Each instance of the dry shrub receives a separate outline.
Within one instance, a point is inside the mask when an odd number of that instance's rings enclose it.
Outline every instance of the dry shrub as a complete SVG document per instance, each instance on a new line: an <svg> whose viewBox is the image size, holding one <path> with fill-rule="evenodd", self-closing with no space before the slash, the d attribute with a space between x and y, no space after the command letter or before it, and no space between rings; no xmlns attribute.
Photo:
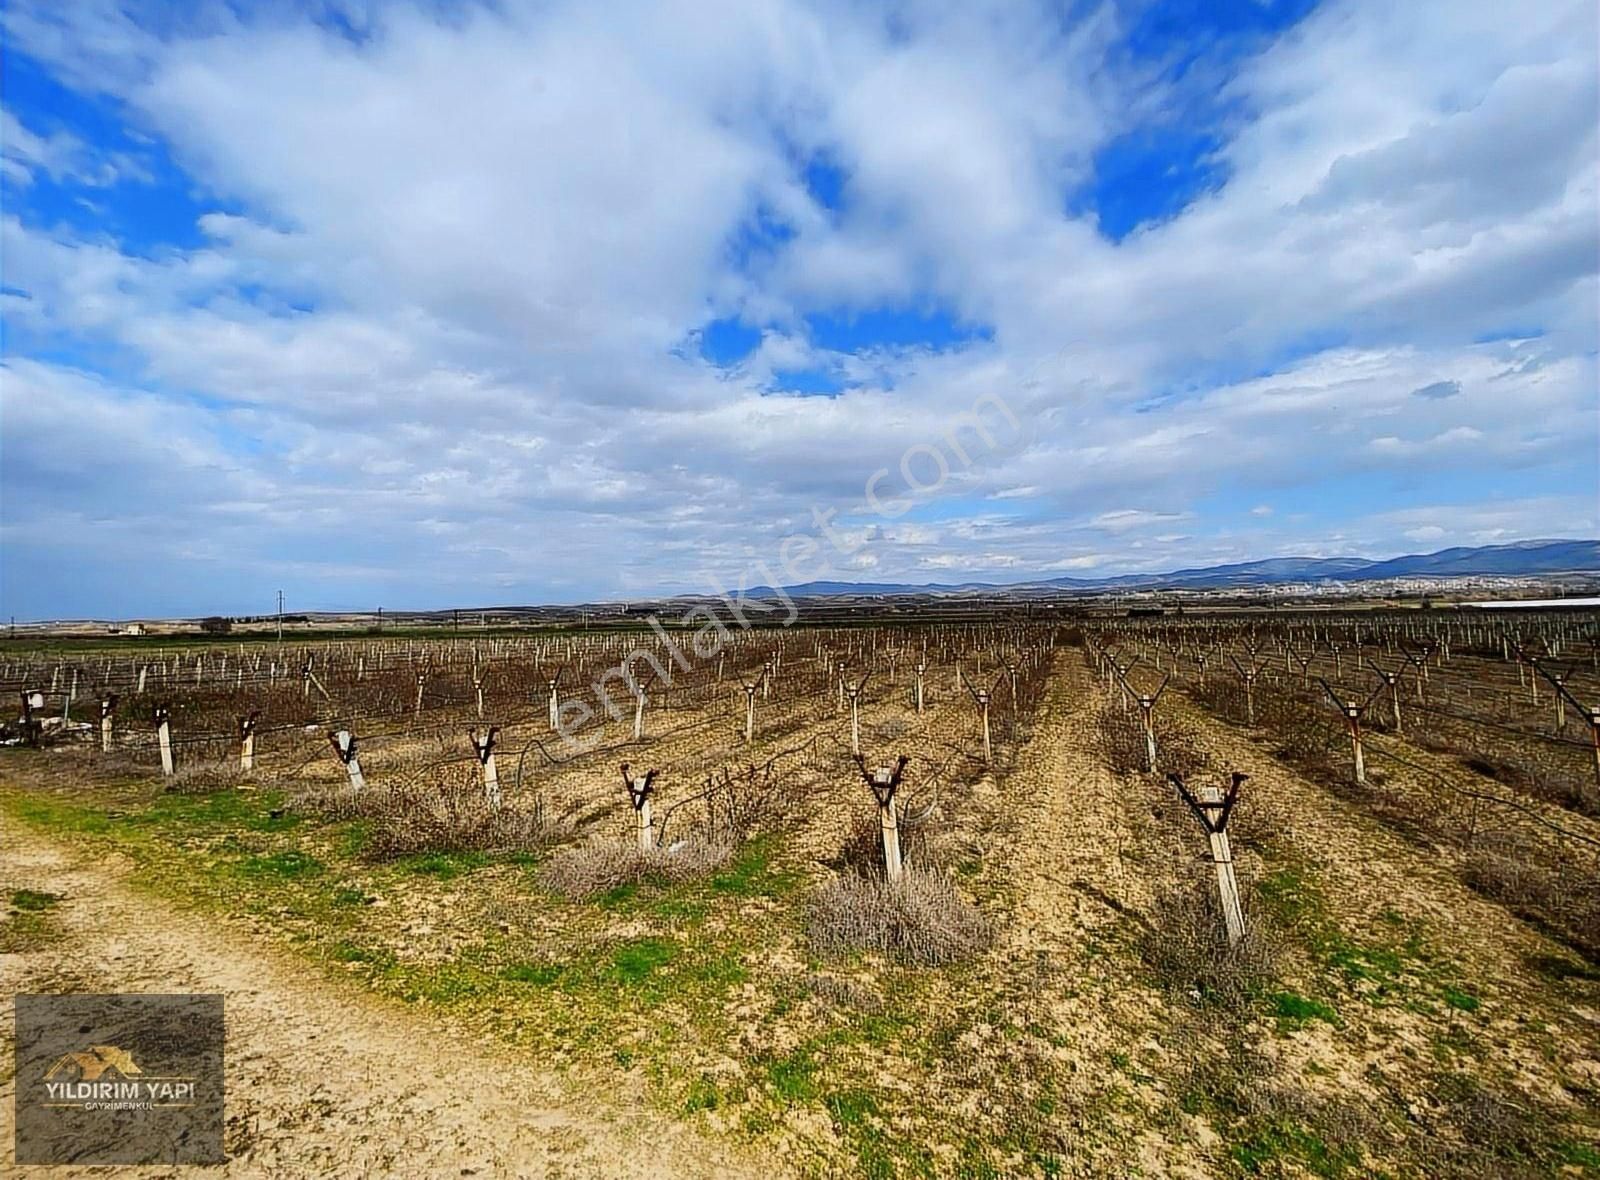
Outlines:
<svg viewBox="0 0 1600 1180"><path fill-rule="evenodd" d="M1244 938L1236 945L1229 943L1219 895L1214 884L1196 881L1170 890L1157 899L1151 919L1140 935L1139 950L1143 960L1165 986L1223 1008L1242 1011L1276 974L1277 940L1262 920L1247 913Z"/></svg>
<svg viewBox="0 0 1600 1180"><path fill-rule="evenodd" d="M1600 801L1595 797L1593 772L1586 766L1576 769L1553 760L1542 763L1517 753L1485 754L1480 751L1465 757L1462 762L1467 768L1492 780L1512 787L1532 797L1587 816L1600 816ZM1458 752L1458 748L1452 747L1450 752Z"/></svg>
<svg viewBox="0 0 1600 1180"><path fill-rule="evenodd" d="M1272 735L1275 755L1290 763L1309 778L1331 785L1343 782L1349 775L1332 751L1343 736L1343 726L1328 702L1295 682L1280 680L1257 685L1255 696L1255 727ZM1246 724L1248 713L1245 688L1230 669L1227 675L1211 673L1205 685L1189 688L1190 697L1215 715L1238 725Z"/></svg>
<svg viewBox="0 0 1600 1180"><path fill-rule="evenodd" d="M1283 1082L1278 1064L1234 1031L1225 1043L1192 1040L1183 1047L1188 1062L1178 1087L1187 1109L1204 1111L1227 1139L1243 1147L1261 1146L1281 1164L1306 1151L1300 1162L1321 1164L1310 1170L1321 1176L1361 1175L1369 1153L1390 1148L1395 1140L1380 1112L1354 1099L1314 1094L1297 1085ZM1286 1174L1275 1168L1265 1174Z"/></svg>
<svg viewBox="0 0 1600 1180"><path fill-rule="evenodd" d="M252 777L241 770L237 760L197 762L175 766L174 774L163 779L163 789L166 793L181 794L204 794L238 787Z"/></svg>
<svg viewBox="0 0 1600 1180"><path fill-rule="evenodd" d="M974 906L962 898L948 876L910 868L895 882L879 876L842 875L822 887L812 900L808 915L808 935L812 948L822 955L839 955L857 951L878 951L898 963L922 966L942 966L974 957L987 949L993 938L993 923Z"/></svg>
<svg viewBox="0 0 1600 1180"><path fill-rule="evenodd" d="M119 745L114 747L111 753L83 750L76 761L81 773L90 774L101 780L114 779L144 779L160 774L159 763L152 752L147 757L134 748ZM184 764L180 763L178 769L184 769Z"/></svg>
<svg viewBox="0 0 1600 1180"><path fill-rule="evenodd" d="M855 815L835 866L863 877L881 877L886 871L881 822L878 811ZM898 831L903 864L931 870L937 867L933 854L928 822L914 825L902 819Z"/></svg>
<svg viewBox="0 0 1600 1180"><path fill-rule="evenodd" d="M1136 716L1123 710L1114 697L1100 709L1098 719L1100 744L1103 758L1111 769L1120 773L1142 772L1145 768L1146 756L1145 740L1142 725Z"/></svg>
<svg viewBox="0 0 1600 1180"><path fill-rule="evenodd" d="M1116 695L1111 695L1100 709L1098 718L1101 752L1108 766L1119 773L1145 773L1147 752L1142 719L1136 706L1125 710ZM1167 720L1158 703L1155 714L1158 774L1175 772L1185 776L1211 769L1211 761L1201 746L1195 731L1180 722Z"/></svg>
<svg viewBox="0 0 1600 1180"><path fill-rule="evenodd" d="M1559 869L1543 864L1512 843L1501 851L1479 848L1470 851L1461 870L1465 883L1481 894L1506 906L1512 913L1558 937L1594 961L1600 961L1600 879L1593 873L1572 869L1564 876Z"/></svg>
<svg viewBox="0 0 1600 1180"><path fill-rule="evenodd" d="M735 849L733 844L691 840L664 847L654 847L648 851L616 841L594 842L561 850L552 857L542 873L543 883L552 891L574 899L588 898L622 886L653 881L675 883L701 879L711 875L731 861Z"/></svg>
<svg viewBox="0 0 1600 1180"><path fill-rule="evenodd" d="M474 769L455 779L408 778L398 780L391 785L354 792L345 789L300 799L298 806L312 805L334 819L363 819L370 824L363 854L374 861L387 861L429 852L532 852L542 849L564 833L562 829L548 822L538 802L529 807L491 806Z"/></svg>
<svg viewBox="0 0 1600 1180"><path fill-rule="evenodd" d="M1479 1079L1464 1073L1440 1073L1433 1077L1434 1100L1439 1119L1454 1135L1430 1135L1427 1145L1432 1174L1463 1180L1519 1180L1560 1174L1565 1155L1558 1143L1568 1137L1564 1113L1516 1089L1503 1090L1486 1087Z"/></svg>
<svg viewBox="0 0 1600 1180"><path fill-rule="evenodd" d="M882 999L871 987L848 978L821 974L811 974L804 978L802 985L807 992L820 1001L836 1009L846 1009L869 1014L878 1014L885 1008Z"/></svg>
<svg viewBox="0 0 1600 1180"><path fill-rule="evenodd" d="M779 783L774 778L774 766L770 762L764 767L750 766L741 772L728 768L708 776L703 798L705 811L697 838L702 842L714 845L735 845L745 842L761 832L778 829L796 805L798 794L789 782ZM663 836L673 812L669 810L661 823Z"/></svg>

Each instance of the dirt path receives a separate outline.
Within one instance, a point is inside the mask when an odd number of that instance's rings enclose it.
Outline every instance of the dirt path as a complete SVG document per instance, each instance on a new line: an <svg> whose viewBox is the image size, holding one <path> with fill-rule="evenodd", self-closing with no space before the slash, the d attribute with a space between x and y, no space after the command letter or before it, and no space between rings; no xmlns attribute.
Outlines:
<svg viewBox="0 0 1600 1180"><path fill-rule="evenodd" d="M1026 823L1019 824L1003 857L1004 872L1018 887L1014 927L1008 934L1020 947L1078 948L1087 937L1120 921L1122 907L1139 908L1145 890L1143 880L1127 872L1126 856L1139 834L1130 825L1127 789L1106 766L1098 747L1096 715L1100 702L1096 682L1077 651L1058 655L1032 740L1022 752L1011 778L1026 809Z"/></svg>
<svg viewBox="0 0 1600 1180"><path fill-rule="evenodd" d="M637 1085L625 1077L608 1078L581 1095L575 1085L510 1058L503 1048L466 1039L426 1014L382 1005L313 978L306 969L228 930L135 893L123 881L124 868L10 826L0 837L0 888L50 891L66 898L54 912L63 937L27 954L0 955L0 993L110 991L223 993L227 1026L227 1165L219 1171L228 1176L340 1176L699 1177L756 1175L758 1169L731 1148L711 1143L645 1106ZM11 1153L14 1079L0 1083L0 1140ZM40 1176L104 1175L107 1168L30 1169ZM9 1013L0 1028L0 1058L9 1066L13 1033ZM166 1175L171 1169L118 1169L118 1174ZM767 1159L760 1174L781 1175L782 1167Z"/></svg>

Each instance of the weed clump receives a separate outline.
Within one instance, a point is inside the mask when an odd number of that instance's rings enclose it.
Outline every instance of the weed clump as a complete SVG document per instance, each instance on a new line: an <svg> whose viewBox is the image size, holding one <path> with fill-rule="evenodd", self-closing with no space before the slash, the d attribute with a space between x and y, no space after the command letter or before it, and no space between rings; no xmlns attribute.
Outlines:
<svg viewBox="0 0 1600 1180"><path fill-rule="evenodd" d="M678 883L706 878L725 866L733 857L735 846L727 843L690 840L664 847L655 847L647 851L635 846L613 841L594 842L561 850L551 858L542 875L543 884L552 891L573 899L589 898L624 886L641 884L649 880Z"/></svg>
<svg viewBox="0 0 1600 1180"><path fill-rule="evenodd" d="M369 860L385 862L431 853L529 853L545 848L562 834L563 829L548 821L537 801L527 807L491 803L473 773L454 779L402 778L390 785L357 792L339 791L307 801L336 819L364 821L367 830L362 853Z"/></svg>
<svg viewBox="0 0 1600 1180"><path fill-rule="evenodd" d="M174 774L165 778L163 784L164 792L172 794L206 794L238 787L252 777L240 769L239 762L235 761L209 761L180 765L175 768Z"/></svg>
<svg viewBox="0 0 1600 1180"><path fill-rule="evenodd" d="M1242 1012L1276 975L1277 942L1260 920L1247 920L1243 939L1235 945L1229 942L1221 906L1216 890L1198 882L1168 891L1159 898L1138 942L1141 957L1163 985L1206 1003Z"/></svg>
<svg viewBox="0 0 1600 1180"><path fill-rule="evenodd" d="M826 863L863 877L881 877L885 871L882 823L876 810L855 815L837 859ZM903 863L908 867L917 866L930 871L936 867L928 823L915 824L902 820L899 830L899 844Z"/></svg>
<svg viewBox="0 0 1600 1180"><path fill-rule="evenodd" d="M1470 851L1461 872L1466 885L1483 895L1504 905L1515 914L1558 935L1575 948L1591 958L1600 957L1600 878L1580 873L1565 874L1518 854L1521 850L1514 846L1502 848L1478 847Z"/></svg>
<svg viewBox="0 0 1600 1180"><path fill-rule="evenodd" d="M899 963L920 966L943 966L979 956L993 941L993 923L974 906L961 897L948 876L910 868L895 882L879 876L842 875L823 887L812 900L808 917L808 934L811 947L822 955L841 955L856 951L876 951Z"/></svg>

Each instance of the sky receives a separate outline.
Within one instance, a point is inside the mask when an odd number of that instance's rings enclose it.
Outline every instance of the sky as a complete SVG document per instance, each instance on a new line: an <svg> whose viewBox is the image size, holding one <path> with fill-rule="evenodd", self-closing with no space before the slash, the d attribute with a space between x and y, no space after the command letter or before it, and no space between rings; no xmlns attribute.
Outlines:
<svg viewBox="0 0 1600 1180"><path fill-rule="evenodd" d="M1174 0L876 4L758 0L645 4L412 2L136 3L7 0L0 71L0 615L24 619L271 613L282 588L289 610L360 610L593 601L811 580L950 582L1123 574L1292 554L1372 556L1600 532L1598 12L1591 0Z"/></svg>

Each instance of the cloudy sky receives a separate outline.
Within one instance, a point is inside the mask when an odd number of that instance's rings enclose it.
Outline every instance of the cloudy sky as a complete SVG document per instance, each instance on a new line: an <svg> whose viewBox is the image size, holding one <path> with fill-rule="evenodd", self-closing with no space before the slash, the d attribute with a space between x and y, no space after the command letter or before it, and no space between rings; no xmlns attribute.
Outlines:
<svg viewBox="0 0 1600 1180"><path fill-rule="evenodd" d="M823 2L150 4L9 0L4 20L0 611L20 618L271 611L280 587L292 608L362 609L613 599L776 575L921 582L1106 574L1287 554L1376 556L1535 537L1596 535L1600 441L1597 401L1597 12L1592 0L1215 0L861 5Z"/></svg>

